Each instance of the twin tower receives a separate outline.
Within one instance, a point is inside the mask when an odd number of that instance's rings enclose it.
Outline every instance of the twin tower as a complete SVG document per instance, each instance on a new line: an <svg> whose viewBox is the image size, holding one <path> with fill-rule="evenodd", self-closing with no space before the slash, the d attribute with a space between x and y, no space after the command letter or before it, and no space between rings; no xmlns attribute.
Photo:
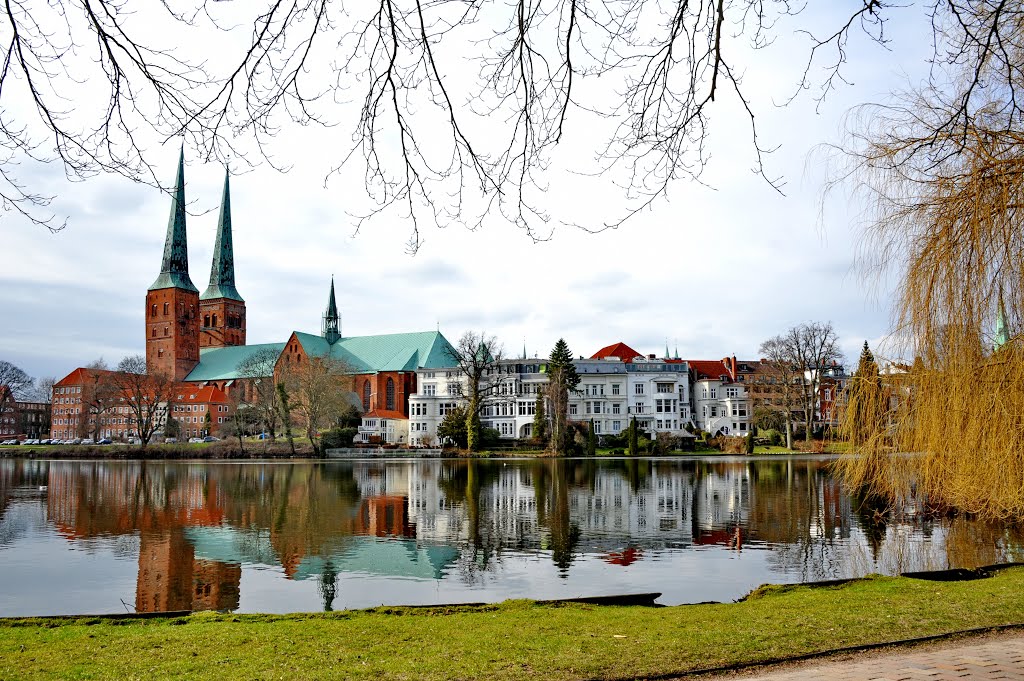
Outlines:
<svg viewBox="0 0 1024 681"><path fill-rule="evenodd" d="M184 380L200 361L199 349L246 345L246 304L235 287L229 185L229 177L225 178L209 284L201 296L189 277L187 248L183 150L179 161L160 274L148 290L146 298L146 355L148 371L166 374L178 381Z"/></svg>

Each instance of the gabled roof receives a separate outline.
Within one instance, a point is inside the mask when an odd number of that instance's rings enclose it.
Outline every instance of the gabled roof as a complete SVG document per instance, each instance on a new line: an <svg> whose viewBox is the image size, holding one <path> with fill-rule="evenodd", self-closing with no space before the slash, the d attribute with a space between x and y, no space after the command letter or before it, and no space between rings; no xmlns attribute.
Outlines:
<svg viewBox="0 0 1024 681"><path fill-rule="evenodd" d="M328 356L347 365L348 370L354 373L365 373L389 371L413 371L417 369L442 368L453 367L455 363L452 357L453 348L439 331L419 332L349 337L330 344L321 336L300 332L293 333L309 356L319 357Z"/></svg>
<svg viewBox="0 0 1024 681"><path fill-rule="evenodd" d="M284 343L262 344L201 349L199 362L184 379L189 382L198 382L218 380L228 380L241 378L238 368L241 363L258 352L269 348L279 355L285 347Z"/></svg>
<svg viewBox="0 0 1024 681"><path fill-rule="evenodd" d="M616 357L620 359L624 362L629 362L634 358L642 354L622 342L619 342L612 345L607 346L601 349L590 358L593 359L603 359L609 357Z"/></svg>
<svg viewBox="0 0 1024 681"><path fill-rule="evenodd" d="M720 380L722 375L729 376L729 370L721 360L687 360L689 366L694 373L694 380L707 380L705 379Z"/></svg>

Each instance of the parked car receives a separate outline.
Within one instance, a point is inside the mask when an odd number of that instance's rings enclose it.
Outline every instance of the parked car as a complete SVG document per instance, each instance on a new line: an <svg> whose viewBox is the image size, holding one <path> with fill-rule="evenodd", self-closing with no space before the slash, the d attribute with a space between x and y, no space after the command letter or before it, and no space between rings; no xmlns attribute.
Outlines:
<svg viewBox="0 0 1024 681"><path fill-rule="evenodd" d="M164 442L167 444L176 444L177 442L177 438L173 437L167 437L169 438L165 438Z"/></svg>
<svg viewBox="0 0 1024 681"><path fill-rule="evenodd" d="M80 444L85 445L93 445L97 443L91 438L81 439Z"/></svg>
<svg viewBox="0 0 1024 681"><path fill-rule="evenodd" d="M191 437L193 438L189 438L188 443L201 443L203 442L203 438L197 437Z"/></svg>
<svg viewBox="0 0 1024 681"><path fill-rule="evenodd" d="M43 445L48 445L52 443L52 440L47 438L48 439L41 439L38 444Z"/></svg>
<svg viewBox="0 0 1024 681"><path fill-rule="evenodd" d="M38 440L34 439L27 439L21 444L28 445L33 445L38 444Z"/></svg>
<svg viewBox="0 0 1024 681"><path fill-rule="evenodd" d="M207 436L203 438L202 437L202 441L207 443L214 442L218 442L220 439L216 437L212 436Z"/></svg>
<svg viewBox="0 0 1024 681"><path fill-rule="evenodd" d="M108 445L112 444L112 441L108 438L103 438L96 442L96 444L101 445Z"/></svg>
<svg viewBox="0 0 1024 681"><path fill-rule="evenodd" d="M65 441L64 444L77 445L81 444L84 441L80 438L73 438L75 439Z"/></svg>

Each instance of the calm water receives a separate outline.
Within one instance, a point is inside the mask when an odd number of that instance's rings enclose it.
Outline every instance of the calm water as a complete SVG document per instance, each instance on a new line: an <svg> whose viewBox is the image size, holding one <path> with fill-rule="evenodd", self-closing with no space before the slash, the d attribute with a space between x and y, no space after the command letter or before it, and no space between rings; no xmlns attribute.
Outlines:
<svg viewBox="0 0 1024 681"><path fill-rule="evenodd" d="M681 460L377 461L276 463L89 462L0 460L0 616L212 609L275 612L359 608L383 604L419 604L659 591L663 604L736 599L757 585L985 564L1024 558L1024 532L976 521L897 517L867 508L844 492L822 458L716 459Z"/></svg>

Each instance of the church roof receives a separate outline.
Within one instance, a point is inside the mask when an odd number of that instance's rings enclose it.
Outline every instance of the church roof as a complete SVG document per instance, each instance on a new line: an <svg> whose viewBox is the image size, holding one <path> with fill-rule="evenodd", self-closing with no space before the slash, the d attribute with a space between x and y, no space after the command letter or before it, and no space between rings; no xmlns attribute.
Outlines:
<svg viewBox="0 0 1024 681"><path fill-rule="evenodd" d="M267 349L272 349L279 355L285 347L285 343L271 343L239 346L232 346L216 348L205 348L200 350L200 361L184 379L188 382L198 382L220 380L228 380L240 378L238 368L241 363L258 352Z"/></svg>
<svg viewBox="0 0 1024 681"><path fill-rule="evenodd" d="M361 373L391 371L411 371L422 368L444 368L454 366L452 346L439 331L417 332L347 337L330 344L322 336L299 332L294 333L308 355L318 357L329 356L345 364L352 373Z"/></svg>
<svg viewBox="0 0 1024 681"><path fill-rule="evenodd" d="M167 230L160 274L148 290L152 291L169 288L178 288L199 293L189 277L188 266L184 180L183 148L180 157Z"/></svg>
<svg viewBox="0 0 1024 681"><path fill-rule="evenodd" d="M209 286L200 297L203 300L225 298L244 302L235 285L235 276L233 258L232 225L231 219L229 174L226 172L225 178L210 276Z"/></svg>

